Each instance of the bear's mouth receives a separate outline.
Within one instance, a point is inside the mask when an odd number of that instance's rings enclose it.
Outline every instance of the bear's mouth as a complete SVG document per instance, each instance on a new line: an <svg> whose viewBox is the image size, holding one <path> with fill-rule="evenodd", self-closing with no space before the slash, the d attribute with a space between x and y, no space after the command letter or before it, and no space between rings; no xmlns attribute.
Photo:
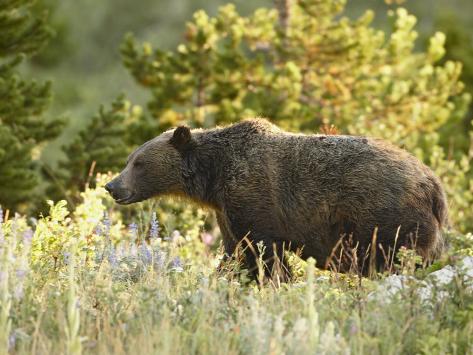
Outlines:
<svg viewBox="0 0 473 355"><path fill-rule="evenodd" d="M128 195L128 196L116 199L115 198L115 202L122 205L127 205L136 202L134 197L135 197L136 194L132 193Z"/></svg>

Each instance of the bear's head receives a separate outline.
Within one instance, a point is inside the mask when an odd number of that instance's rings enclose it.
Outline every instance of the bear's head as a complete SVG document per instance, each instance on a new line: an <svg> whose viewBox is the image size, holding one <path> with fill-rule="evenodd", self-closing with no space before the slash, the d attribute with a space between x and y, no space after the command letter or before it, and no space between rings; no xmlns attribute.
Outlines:
<svg viewBox="0 0 473 355"><path fill-rule="evenodd" d="M117 177L105 185L105 189L110 193L117 203L122 204L129 204L142 201L155 196L167 194L179 194L183 191L182 168L182 159L183 154L194 142L190 129L185 126L181 126L173 130L168 131L145 143L134 151L129 157L125 168Z"/></svg>

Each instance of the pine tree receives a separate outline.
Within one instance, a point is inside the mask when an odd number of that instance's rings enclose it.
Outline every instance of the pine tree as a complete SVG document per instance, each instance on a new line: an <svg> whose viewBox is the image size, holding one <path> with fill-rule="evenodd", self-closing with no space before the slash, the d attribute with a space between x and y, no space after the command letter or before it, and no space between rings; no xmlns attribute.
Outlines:
<svg viewBox="0 0 473 355"><path fill-rule="evenodd" d="M61 122L57 120L46 121L42 115L48 106L51 96L50 83L39 83L22 79L17 70L18 66L24 58L31 56L41 49L51 35L43 17L33 17L30 8L34 1L30 0L7 0L1 2L0 11L0 160L0 204L6 208L22 209L21 203L31 199L38 184L38 175L37 164L41 149L41 145L48 140L57 136L62 128Z"/></svg>
<svg viewBox="0 0 473 355"><path fill-rule="evenodd" d="M355 21L342 16L345 1L302 0L289 2L278 2L278 7L284 9L284 16L272 9L259 9L250 17L241 17L232 5L223 6L216 17L211 18L202 11L196 13L192 22L188 23L184 42L174 51L153 50L148 42L140 48L130 35L122 46L124 62L138 82L152 91L153 97L148 106L162 130L183 120L197 127L232 122L248 116L266 116L287 128L315 130L325 124L334 124L345 132L373 134L395 140L411 148L422 146L425 150L437 139L436 132L453 114L464 109L467 96L461 94L463 86L458 80L462 65L453 62L437 65L444 54L445 35L436 32L426 53L413 51L417 34L414 29L416 19L401 8L392 14L393 32L387 38L384 32L369 27L374 15L369 11Z"/></svg>
<svg viewBox="0 0 473 355"><path fill-rule="evenodd" d="M71 143L63 147L66 158L59 163L59 169L46 168L45 173L51 182L48 195L57 198L68 198L73 204L78 198L80 192L84 190L85 186L94 184L94 177L97 172L117 172L124 166L127 156L130 152L130 142L133 132L133 125L141 115L141 108L132 105L121 95L111 104L111 108L107 110L104 106L100 107L99 112L95 115L87 126L83 128Z"/></svg>
<svg viewBox="0 0 473 355"><path fill-rule="evenodd" d="M370 10L356 20L342 16L346 0L276 0L276 9L260 8L248 17L240 16L233 5L223 6L215 17L209 17L204 11L198 11L187 25L184 40L174 51L154 49L150 43L139 45L132 35L127 36L122 46L123 61L137 82L151 91L152 97L148 105L158 131L182 123L204 127L234 122L246 117L263 116L274 121L284 128L297 131L314 132L325 126L335 125L342 133L371 135L390 140L406 148L434 167L448 185L448 193L457 200L452 208L455 221L472 225L473 211L465 214L463 206L473 203L473 157L465 154L466 149L450 152L451 132L461 132L461 120L467 109L470 95L463 91L464 86L459 79L461 72L461 63L441 60L445 53L445 35L438 32L431 37L426 51L416 51L416 18L401 7L391 11L392 32L386 33L371 26L374 15Z"/></svg>

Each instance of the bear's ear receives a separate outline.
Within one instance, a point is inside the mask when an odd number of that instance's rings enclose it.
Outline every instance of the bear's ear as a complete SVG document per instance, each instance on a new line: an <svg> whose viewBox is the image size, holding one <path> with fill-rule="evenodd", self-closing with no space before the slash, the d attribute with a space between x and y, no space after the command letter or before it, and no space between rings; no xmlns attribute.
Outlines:
<svg viewBox="0 0 473 355"><path fill-rule="evenodd" d="M175 129L172 138L171 136L170 142L176 149L181 151L186 149L190 144L192 140L192 137L191 132L189 127L185 126L180 126Z"/></svg>

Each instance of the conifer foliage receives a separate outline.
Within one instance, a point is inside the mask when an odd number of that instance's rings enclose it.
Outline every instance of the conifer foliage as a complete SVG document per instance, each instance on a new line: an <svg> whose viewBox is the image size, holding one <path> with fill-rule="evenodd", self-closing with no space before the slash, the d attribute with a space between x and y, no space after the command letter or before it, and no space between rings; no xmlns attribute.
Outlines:
<svg viewBox="0 0 473 355"><path fill-rule="evenodd" d="M62 127L62 122L58 120L45 120L43 114L49 104L51 92L49 83L40 83L23 79L18 72L18 65L26 58L36 53L50 37L51 33L42 17L34 17L30 9L34 1L30 0L7 0L1 2L0 13L0 204L7 208L21 209L21 203L25 202L32 197L38 185L37 165L43 143L59 134Z"/></svg>
<svg viewBox="0 0 473 355"><path fill-rule="evenodd" d="M66 158L59 163L60 170L47 169L46 173L52 182L49 195L62 197L66 196L74 201L84 189L86 185L94 184L94 177L97 172L105 173L110 171L115 172L123 168L130 150L130 138L134 123L141 115L141 110L120 96L111 105L109 109L102 105L98 112L87 125L82 129L74 140L63 148Z"/></svg>
<svg viewBox="0 0 473 355"><path fill-rule="evenodd" d="M216 17L209 17L204 11L198 11L187 25L184 42L174 51L154 50L149 42L139 46L131 36L127 37L122 47L124 62L138 82L153 92L149 107L163 129L183 120L195 126L209 126L237 121L243 117L265 116L290 129L316 130L326 124L333 124L346 133L369 134L391 139L412 149L421 146L426 150L437 141L436 132L455 114L463 114L468 97L462 94L463 85L459 81L461 64L453 62L439 63L445 52L444 48L445 36L441 33L435 33L426 52L414 51L417 34L415 30L416 18L400 7L391 13L393 26L391 35L372 27L373 12L368 11L360 18L353 20L343 16L345 0L301 0L297 1L279 1L276 9L261 8L248 17L240 16L233 5L223 6Z"/></svg>

